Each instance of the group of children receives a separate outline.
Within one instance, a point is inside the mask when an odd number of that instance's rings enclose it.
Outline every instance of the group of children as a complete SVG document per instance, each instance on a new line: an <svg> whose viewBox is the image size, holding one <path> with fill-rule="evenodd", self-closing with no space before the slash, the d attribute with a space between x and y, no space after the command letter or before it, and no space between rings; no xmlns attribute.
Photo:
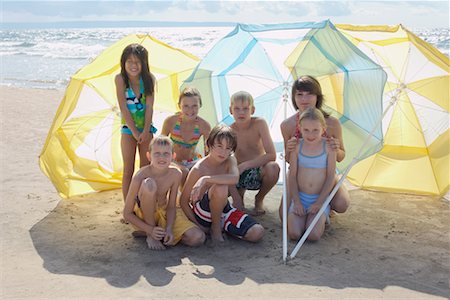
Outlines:
<svg viewBox="0 0 450 300"><path fill-rule="evenodd" d="M198 115L202 103L199 91L193 87L186 88L181 92L178 103L180 112L168 117L164 122L160 136L152 137L156 130L151 124L153 109L155 78L149 71L147 50L139 44L131 44L124 49L121 59L121 72L116 78L116 89L123 120L121 144L124 168L122 189L125 202L123 217L138 229L134 234L145 236L150 249L160 250L180 242L190 246L203 245L208 232L214 245L224 241L223 232L251 242L258 242L264 236L264 228L254 217L264 214L264 198L278 181L280 169L275 161L276 153L267 123L264 119L252 116L255 110L252 95L243 91L233 94L230 100L230 111L236 121L230 126L220 124L211 129L210 124ZM313 77L303 76L296 81L292 89L292 102L298 113L282 122L281 128L286 148L286 158L290 166L288 180L288 234L291 239L298 239L307 227L336 183L335 164L345 157L339 121L322 111L323 98L319 83ZM341 187L330 207L338 212L344 212L348 206L348 193ZM322 235L330 209L327 210L309 236L309 240L317 240ZM247 213L243 198L246 190L257 190L254 209ZM133 177L136 147L139 151L141 167ZM198 153L197 145L202 137L205 147L204 153Z"/></svg>

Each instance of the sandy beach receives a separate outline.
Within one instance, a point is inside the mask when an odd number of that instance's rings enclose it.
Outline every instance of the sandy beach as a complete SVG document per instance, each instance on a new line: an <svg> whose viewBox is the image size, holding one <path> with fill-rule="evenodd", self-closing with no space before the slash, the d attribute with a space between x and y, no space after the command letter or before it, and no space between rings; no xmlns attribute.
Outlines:
<svg viewBox="0 0 450 300"><path fill-rule="evenodd" d="M448 201L438 197L385 193L355 189L351 191L351 206L345 214L333 215L331 225L318 243L305 243L295 259L282 263L282 231L277 211L282 188L278 186L270 192L265 201L267 213L258 219L267 230L261 243L253 244L230 238L221 249L207 247L191 248L180 245L162 252L149 251L144 240L131 237L132 227L120 222L122 206L121 192L117 190L87 195L66 200L60 198L49 180L39 169L38 157L64 91L54 90L22 89L1 86L1 263L1 299L121 299L125 298L166 299L313 299L322 298L347 299L448 299L450 295L450 205ZM254 193L247 193L245 201L248 207L252 206ZM289 243L289 253L296 244Z"/></svg>

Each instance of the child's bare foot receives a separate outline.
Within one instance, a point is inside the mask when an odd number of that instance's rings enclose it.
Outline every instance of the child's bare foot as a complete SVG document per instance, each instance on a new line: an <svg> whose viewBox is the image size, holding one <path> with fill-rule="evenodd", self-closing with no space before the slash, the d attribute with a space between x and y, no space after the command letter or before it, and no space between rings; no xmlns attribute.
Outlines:
<svg viewBox="0 0 450 300"><path fill-rule="evenodd" d="M263 209L265 208L259 208L255 207L253 210L249 211L249 214L253 216L260 216L265 214L267 212Z"/></svg>
<svg viewBox="0 0 450 300"><path fill-rule="evenodd" d="M148 235L146 241L149 248L149 249L154 250L164 250L166 249L164 245L159 241L155 240L149 236Z"/></svg>
<svg viewBox="0 0 450 300"><path fill-rule="evenodd" d="M224 242L224 238L221 229L217 230L215 230L211 229L210 233L211 237L211 240L217 242Z"/></svg>
<svg viewBox="0 0 450 300"><path fill-rule="evenodd" d="M263 201L255 198L255 205L254 209L249 213L253 216L259 216L265 214L265 210L263 206Z"/></svg>
<svg viewBox="0 0 450 300"><path fill-rule="evenodd" d="M123 218L121 218L120 221L122 224L129 224L129 222L128 222Z"/></svg>

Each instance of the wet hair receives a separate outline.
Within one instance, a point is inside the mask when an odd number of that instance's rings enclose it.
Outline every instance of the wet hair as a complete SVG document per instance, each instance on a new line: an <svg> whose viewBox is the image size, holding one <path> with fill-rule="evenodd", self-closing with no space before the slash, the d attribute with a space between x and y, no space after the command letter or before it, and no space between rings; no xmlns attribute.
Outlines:
<svg viewBox="0 0 450 300"><path fill-rule="evenodd" d="M237 101L248 102L251 107L254 107L254 100L250 93L249 93L245 91L240 91L235 93L231 96L230 103L231 107Z"/></svg>
<svg viewBox="0 0 450 300"><path fill-rule="evenodd" d="M152 139L151 143L149 145L149 152L151 153L153 145L166 146L170 146L171 150L172 153L173 151L173 144L169 137L162 135L160 135Z"/></svg>
<svg viewBox="0 0 450 300"><path fill-rule="evenodd" d="M225 139L227 142L229 146L231 146L233 153L236 149L237 145L237 136L235 132L234 132L232 128L224 124L218 124L212 129L206 142L207 145L209 149L212 149L215 143L216 142L220 142Z"/></svg>
<svg viewBox="0 0 450 300"><path fill-rule="evenodd" d="M324 100L324 98L320 84L317 79L313 77L308 75L304 75L297 79L293 84L291 94L291 98L293 106L298 111L298 107L295 100L295 95L297 91L303 91L308 92L317 96L316 108L320 110L326 118L329 117L330 114L324 111L322 107Z"/></svg>
<svg viewBox="0 0 450 300"><path fill-rule="evenodd" d="M130 85L128 75L126 71L125 66L127 59L132 55L139 59L141 63L141 75L144 85L144 90L146 95L150 96L154 94L155 86L155 79L154 75L150 72L148 60L148 51L142 45L135 43L129 45L123 50L120 61L121 71L121 75L124 81L127 89Z"/></svg>
<svg viewBox="0 0 450 300"><path fill-rule="evenodd" d="M198 97L200 107L202 106L202 102L200 93L198 89L194 87L188 86L189 87L185 87L181 92L179 96L178 105L181 106L181 101L183 97Z"/></svg>
<svg viewBox="0 0 450 300"><path fill-rule="evenodd" d="M299 118L299 123L300 125L303 120L315 120L319 121L324 129L326 129L326 124L325 117L321 110L311 107L302 112Z"/></svg>

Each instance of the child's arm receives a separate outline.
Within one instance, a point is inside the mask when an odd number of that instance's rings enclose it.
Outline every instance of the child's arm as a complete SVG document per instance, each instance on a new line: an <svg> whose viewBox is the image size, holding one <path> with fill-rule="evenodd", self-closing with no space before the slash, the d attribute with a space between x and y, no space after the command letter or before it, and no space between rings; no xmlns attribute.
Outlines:
<svg viewBox="0 0 450 300"><path fill-rule="evenodd" d="M209 136L211 129L211 127L209 123L205 120L204 119L202 123L201 135L203 136L204 150L204 154L205 156L208 155L209 151L207 144L207 140Z"/></svg>
<svg viewBox="0 0 450 300"><path fill-rule="evenodd" d="M191 201L197 201L209 187L214 184L225 185L236 185L239 180L239 171L236 159L233 155L228 158L228 170L226 174L214 175L208 175L200 177L192 188L191 195Z"/></svg>
<svg viewBox="0 0 450 300"><path fill-rule="evenodd" d="M239 166L240 171L241 171L266 165L269 161L275 161L276 157L276 153L275 149L270 133L268 126L265 120L260 118L256 118L255 121L256 128L261 139L264 148L265 154L259 156L247 161L241 163Z"/></svg>
<svg viewBox="0 0 450 300"><path fill-rule="evenodd" d="M280 127L283 138L285 153L286 160L289 164L289 157L291 152L295 150L296 145L298 144L298 139L294 136L289 133L293 130L295 130L295 128L291 129L289 125L289 118L281 123Z"/></svg>
<svg viewBox="0 0 450 300"><path fill-rule="evenodd" d="M172 121L173 116L169 116L164 120L161 132L161 135L169 136L170 132L171 132L171 128L173 128L172 124L171 120Z"/></svg>
<svg viewBox="0 0 450 300"><path fill-rule="evenodd" d="M328 156L327 161L326 179L317 199L315 203L310 206L309 213L317 213L320 209L333 188L335 183L336 157L336 152L332 147L327 147Z"/></svg>
<svg viewBox="0 0 450 300"><path fill-rule="evenodd" d="M294 214L302 217L305 213L303 206L300 201L298 185L297 178L298 166L297 155L294 155L299 152L299 145L297 145L294 151L291 151L289 161L290 167L287 185L288 184L287 190L289 191L289 196L287 200L287 207L289 210L292 200L294 205Z"/></svg>
<svg viewBox="0 0 450 300"><path fill-rule="evenodd" d="M327 144L331 147L336 151L336 158L337 162L341 162L345 157L345 151L342 132L342 127L338 119L331 117L329 117L328 124L330 124L328 129L327 130L329 135L327 138Z"/></svg>
<svg viewBox="0 0 450 300"><path fill-rule="evenodd" d="M174 168L170 170L172 170L173 176L173 182L170 188L168 202L166 208L166 215L167 221L166 230L166 234L163 241L165 245L172 245L173 239L174 238L172 229L175 221L176 215L176 199L180 182L182 177L182 172L178 169Z"/></svg>
<svg viewBox="0 0 450 300"><path fill-rule="evenodd" d="M120 74L115 77L116 93L120 110L123 117L127 126L131 131L135 139L138 140L140 134L137 129L133 120L131 114L128 109L125 96L125 83L121 75Z"/></svg>
<svg viewBox="0 0 450 300"><path fill-rule="evenodd" d="M182 191L180 198L180 205L187 218L196 224L199 225L195 218L194 214L189 204L190 203L190 199L192 188L199 178L200 177L200 173L199 169L194 166L189 172Z"/></svg>
<svg viewBox="0 0 450 300"><path fill-rule="evenodd" d="M143 178L140 178L141 176L139 172L132 178L127 196L126 196L124 209L123 210L123 217L124 219L143 231L148 235L153 235L153 231L154 227L146 223L134 214L135 200L138 194L139 189L142 182Z"/></svg>
<svg viewBox="0 0 450 300"><path fill-rule="evenodd" d="M145 120L143 132L141 133L141 137L139 142L147 141L150 137L150 127L152 124L153 111L154 99L154 95L146 95L146 103Z"/></svg>

